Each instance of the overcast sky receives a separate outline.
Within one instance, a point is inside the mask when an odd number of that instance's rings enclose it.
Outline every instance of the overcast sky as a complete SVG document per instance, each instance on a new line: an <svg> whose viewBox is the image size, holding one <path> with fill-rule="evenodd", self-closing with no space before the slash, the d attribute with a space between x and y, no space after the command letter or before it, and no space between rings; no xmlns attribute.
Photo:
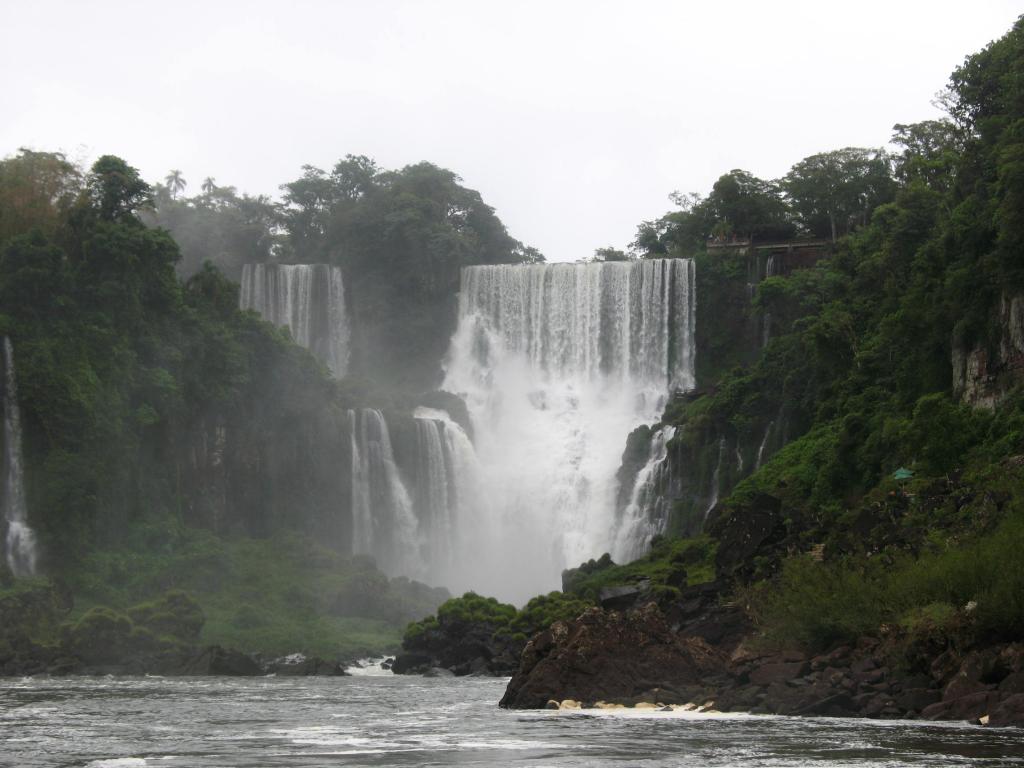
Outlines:
<svg viewBox="0 0 1024 768"><path fill-rule="evenodd" d="M369 155L389 169L425 159L455 171L495 209L513 235L558 261L589 256L597 246L627 246L639 222L667 212L671 190L706 192L720 174L735 167L775 179L805 155L845 146L882 146L893 124L937 117L931 101L963 58L1006 32L1022 9L1019 0L807 2L511 2L287 1L121 2L0 0L0 156L24 147L64 151L85 163L107 152L124 157L153 182L180 168L195 194L206 175L246 192L274 194L307 163L328 169L346 153Z"/></svg>

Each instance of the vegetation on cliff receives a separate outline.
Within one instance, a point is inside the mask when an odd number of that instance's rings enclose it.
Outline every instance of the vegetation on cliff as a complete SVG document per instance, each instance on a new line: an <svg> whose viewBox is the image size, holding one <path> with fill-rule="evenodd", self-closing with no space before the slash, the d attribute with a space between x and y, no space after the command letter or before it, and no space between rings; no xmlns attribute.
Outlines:
<svg viewBox="0 0 1024 768"><path fill-rule="evenodd" d="M795 231L836 240L828 255L812 267L759 277L746 314L769 324L767 336L746 357L706 339L701 396L673 401L664 417L678 429L669 451L691 495L715 471L723 498L709 514L707 531L719 540L717 577L749 585L742 593L766 632L779 641L819 647L860 635L899 631L946 632L950 642L1019 638L1024 628L1019 549L1023 490L1018 455L1024 452L1024 400L1019 391L1020 321L1011 307L1024 289L1021 266L1024 135L1020 82L1024 72L1023 19L1003 38L967 60L953 75L945 98L949 119L894 127L899 154L862 153L852 167L850 150L805 159L777 186L747 183L747 202L774 195ZM759 236L758 224L734 225L750 210L720 196L724 181L708 197L641 229L636 243L649 255L691 252L727 224L740 234ZM698 254L707 280L725 292L756 256L727 249ZM700 508L690 498L677 501L669 530L691 531ZM742 564L725 553L738 530L757 541ZM813 201L813 175L832 180L838 199ZM989 366L963 372L964 350L981 350Z"/></svg>

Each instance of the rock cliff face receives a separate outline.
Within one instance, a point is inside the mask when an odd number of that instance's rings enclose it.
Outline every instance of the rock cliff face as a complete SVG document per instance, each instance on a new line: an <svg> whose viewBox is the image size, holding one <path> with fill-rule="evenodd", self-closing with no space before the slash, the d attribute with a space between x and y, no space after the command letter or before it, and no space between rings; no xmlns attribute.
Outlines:
<svg viewBox="0 0 1024 768"><path fill-rule="evenodd" d="M952 354L953 386L954 393L967 403L977 407L994 408L1014 385L1024 381L1024 294L1010 295L1004 293L993 313L994 338L989 339L988 343L980 342L969 348L962 342L954 341Z"/></svg>

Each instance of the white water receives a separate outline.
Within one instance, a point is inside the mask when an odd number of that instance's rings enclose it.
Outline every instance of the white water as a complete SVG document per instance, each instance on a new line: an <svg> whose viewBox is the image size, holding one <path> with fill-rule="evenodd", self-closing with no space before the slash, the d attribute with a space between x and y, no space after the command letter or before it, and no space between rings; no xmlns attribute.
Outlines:
<svg viewBox="0 0 1024 768"><path fill-rule="evenodd" d="M762 440L759 446L755 466L755 471L759 469L762 465L765 450L775 421L770 421L767 426Z"/></svg>
<svg viewBox="0 0 1024 768"><path fill-rule="evenodd" d="M638 425L658 420L670 391L693 388L695 299L693 262L674 259L619 263L570 264L469 267L463 270L459 322L450 349L443 388L464 396L472 418L484 497L476 511L481 534L473 541L474 557L487 565L473 580L475 590L515 601L558 587L561 570L612 549L615 536L615 478L627 434Z"/></svg>
<svg viewBox="0 0 1024 768"><path fill-rule="evenodd" d="M721 468L726 449L726 442L724 437L719 439L717 462L712 476L709 502L704 514L705 520L717 504L719 499L720 489L720 476Z"/></svg>
<svg viewBox="0 0 1024 768"><path fill-rule="evenodd" d="M337 377L344 376L348 368L350 339L350 328L344 293L341 267L322 264L283 265L260 264L244 264L241 281L240 308L256 310L262 317L276 325L288 327L295 341L310 350L324 361Z"/></svg>
<svg viewBox="0 0 1024 768"><path fill-rule="evenodd" d="M387 424L380 411L373 409L349 410L351 437L351 473L352 553L372 556L381 569L390 575L404 575L413 578L423 578L424 570L417 539L417 524L412 508L412 502L396 465Z"/></svg>
<svg viewBox="0 0 1024 768"><path fill-rule="evenodd" d="M668 503L661 491L663 478L666 471L667 444L675 434L675 427L670 425L657 430L652 436L647 463L637 473L629 501L620 519L611 553L615 562L629 562L639 557L646 551L653 535L664 534L668 520Z"/></svg>
<svg viewBox="0 0 1024 768"><path fill-rule="evenodd" d="M425 578L428 583L442 585L456 594L477 588L478 578L487 571L488 564L483 555L491 548L486 527L480 524L486 500L479 485L481 473L473 445L465 431L443 411L419 407L414 413L417 430L417 466L413 483L415 512L418 523L418 538L425 567Z"/></svg>
<svg viewBox="0 0 1024 768"><path fill-rule="evenodd" d="M6 565L16 577L33 576L36 570L37 552L35 536L27 521L27 510L21 452L21 435L20 414L17 397L17 386L12 343L8 337L3 338L3 366L4 370L3 393L3 480L1 506L6 529L4 548Z"/></svg>

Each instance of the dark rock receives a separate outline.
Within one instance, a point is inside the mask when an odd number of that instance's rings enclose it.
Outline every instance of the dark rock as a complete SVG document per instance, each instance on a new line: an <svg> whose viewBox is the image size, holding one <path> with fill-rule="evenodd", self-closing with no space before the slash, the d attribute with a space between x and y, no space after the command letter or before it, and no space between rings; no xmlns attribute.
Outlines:
<svg viewBox="0 0 1024 768"><path fill-rule="evenodd" d="M681 637L672 632L660 609L652 603L629 614L592 609L571 622L558 622L532 638L522 655L520 666L510 682L500 705L511 708L543 708L548 700L624 701L654 689L661 689L666 697L661 703L686 703L695 691L711 691L706 682L709 678L731 680L725 654L712 648L700 638Z"/></svg>
<svg viewBox="0 0 1024 768"><path fill-rule="evenodd" d="M998 689L1001 693L1008 694L1024 694L1024 672L1013 672L1003 679L998 685Z"/></svg>
<svg viewBox="0 0 1024 768"><path fill-rule="evenodd" d="M905 690L897 697L895 702L897 706L905 710L919 712L940 700L941 696L938 690L923 688L911 688Z"/></svg>
<svg viewBox="0 0 1024 768"><path fill-rule="evenodd" d="M753 670L749 676L749 681L756 685L768 685L775 682L787 682L807 674L810 670L810 665L806 662L778 662L763 664Z"/></svg>
<svg viewBox="0 0 1024 768"><path fill-rule="evenodd" d="M850 664L850 671L855 675L864 674L878 668L878 665L874 659L870 657L863 657L865 658L858 659Z"/></svg>
<svg viewBox="0 0 1024 768"><path fill-rule="evenodd" d="M926 719L943 720L976 720L989 712L998 702L998 695L992 692L983 690L950 700L944 700L928 706L921 712L921 716Z"/></svg>
<svg viewBox="0 0 1024 768"><path fill-rule="evenodd" d="M1011 726L1024 727L1024 694L1018 693L1005 698L990 709L988 725L992 727L1006 727Z"/></svg>
<svg viewBox="0 0 1024 768"><path fill-rule="evenodd" d="M947 685L943 691L942 698L945 702L961 698L969 694L990 690L990 686L960 674L957 674Z"/></svg>
<svg viewBox="0 0 1024 768"><path fill-rule="evenodd" d="M391 669L394 674L422 674L428 670L433 666L433 659L431 655L420 653L399 653L393 661Z"/></svg>
<svg viewBox="0 0 1024 768"><path fill-rule="evenodd" d="M645 594L649 591L650 582L644 581L634 585L625 585L605 587L599 590L598 600L602 608L606 610L626 610L632 607Z"/></svg>
<svg viewBox="0 0 1024 768"><path fill-rule="evenodd" d="M236 650L215 645L205 648L200 654L189 661L180 673L188 675L256 676L265 674L263 668L250 656Z"/></svg>
<svg viewBox="0 0 1024 768"><path fill-rule="evenodd" d="M974 651L966 655L961 664L958 675L969 680L986 684L997 683L1011 671L1001 664L998 649L991 648L980 651Z"/></svg>

